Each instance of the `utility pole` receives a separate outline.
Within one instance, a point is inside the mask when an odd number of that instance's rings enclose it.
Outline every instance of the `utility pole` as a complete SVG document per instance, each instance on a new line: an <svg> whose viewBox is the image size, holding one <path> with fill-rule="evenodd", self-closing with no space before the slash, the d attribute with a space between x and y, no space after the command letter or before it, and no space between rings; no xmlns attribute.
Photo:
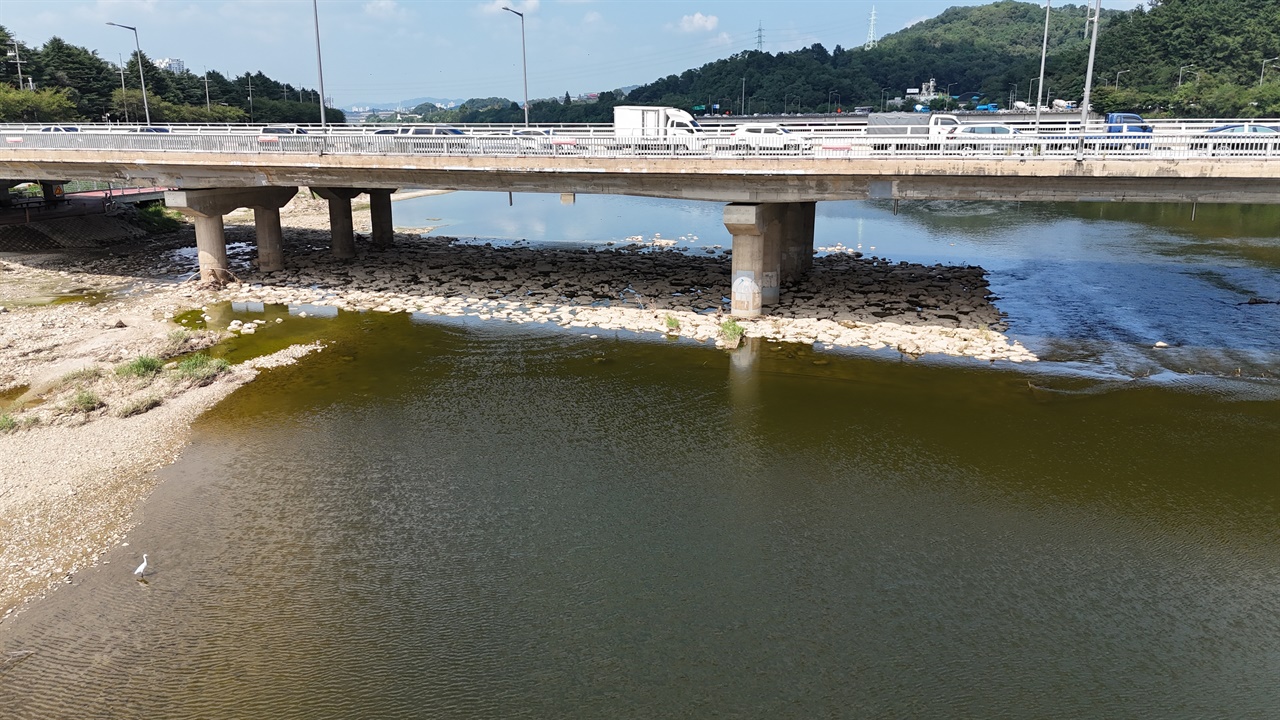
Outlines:
<svg viewBox="0 0 1280 720"><path fill-rule="evenodd" d="M250 106L250 122L253 123L253 105L252 82L252 75L247 73L248 83L248 99Z"/></svg>
<svg viewBox="0 0 1280 720"><path fill-rule="evenodd" d="M205 86L206 102L206 107L207 111L211 111L211 107L209 89L209 82L207 76L207 69L206 67L204 76L202 76L202 80Z"/></svg>
<svg viewBox="0 0 1280 720"><path fill-rule="evenodd" d="M743 115L746 115L745 108L745 75L742 81L742 98L740 108Z"/></svg>
<svg viewBox="0 0 1280 720"><path fill-rule="evenodd" d="M20 59L18 40L14 39L9 42L13 45L13 50L12 54L14 58L13 62L17 65L18 87L19 90L23 89L24 85L21 66L25 62Z"/></svg>

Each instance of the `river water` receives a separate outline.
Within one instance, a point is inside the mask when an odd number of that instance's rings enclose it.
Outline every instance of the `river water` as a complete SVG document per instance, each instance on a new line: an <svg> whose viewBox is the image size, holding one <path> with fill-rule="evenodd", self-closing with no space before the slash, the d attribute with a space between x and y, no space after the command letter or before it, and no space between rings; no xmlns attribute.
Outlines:
<svg viewBox="0 0 1280 720"><path fill-rule="evenodd" d="M1026 367L752 342L733 354L689 341L374 313L288 319L289 337L261 334L223 349L234 360L283 343L323 336L331 346L294 367L268 372L201 419L192 442L142 509L128 545L0 628L0 708L15 717L426 717L1031 717L1268 718L1280 713L1280 305L1240 303L1280 299L1280 218L1270 209L1185 207L928 204L819 204L818 240L898 260L983 265L1014 337L1046 360ZM694 251L726 243L717 205L584 196L572 207L548 197L458 194L397 203L397 222L489 242L586 243L681 237ZM153 568L144 585L129 574L145 551ZM288 307L238 316L289 316Z"/></svg>

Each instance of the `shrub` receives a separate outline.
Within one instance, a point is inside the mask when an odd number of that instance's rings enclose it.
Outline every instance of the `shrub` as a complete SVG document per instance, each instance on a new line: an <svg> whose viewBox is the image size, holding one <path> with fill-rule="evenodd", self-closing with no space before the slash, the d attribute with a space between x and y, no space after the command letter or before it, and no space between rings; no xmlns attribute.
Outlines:
<svg viewBox="0 0 1280 720"><path fill-rule="evenodd" d="M18 428L18 422L11 416L7 414L0 414L0 433L6 433L14 431Z"/></svg>
<svg viewBox="0 0 1280 720"><path fill-rule="evenodd" d="M164 364L160 359L150 356L143 355L116 368L116 373L121 376L144 377L151 376L159 373Z"/></svg>
<svg viewBox="0 0 1280 720"><path fill-rule="evenodd" d="M81 389L73 396L69 402L70 409L84 413L88 413L101 407L105 404L97 394L87 390Z"/></svg>
<svg viewBox="0 0 1280 720"><path fill-rule="evenodd" d="M665 317L665 325L670 330L678 330L680 327L680 322L678 318L668 313Z"/></svg>
<svg viewBox="0 0 1280 720"><path fill-rule="evenodd" d="M720 325L720 336L727 341L734 343L741 339L745 332L745 328L738 323L734 319L730 318Z"/></svg>
<svg viewBox="0 0 1280 720"><path fill-rule="evenodd" d="M61 377L58 383L59 387L64 387L84 381L90 381L98 379L102 374L101 368L94 366L90 366L73 371L66 374Z"/></svg>
<svg viewBox="0 0 1280 720"><path fill-rule="evenodd" d="M162 204L157 203L139 207L137 218L139 225L151 233L159 233L172 232L181 228L184 224L182 215L176 211L170 210Z"/></svg>
<svg viewBox="0 0 1280 720"><path fill-rule="evenodd" d="M117 417L125 418L144 413L152 409L161 405L163 401L159 396L151 395L128 402L117 411Z"/></svg>
<svg viewBox="0 0 1280 720"><path fill-rule="evenodd" d="M167 337L165 343L160 349L159 354L163 357L168 358L182 353L191 334L186 329L178 329L170 332Z"/></svg>
<svg viewBox="0 0 1280 720"><path fill-rule="evenodd" d="M204 353L199 353L182 360L174 371L179 378L189 380L198 385L205 385L221 374L229 369L230 365L225 359L215 359Z"/></svg>

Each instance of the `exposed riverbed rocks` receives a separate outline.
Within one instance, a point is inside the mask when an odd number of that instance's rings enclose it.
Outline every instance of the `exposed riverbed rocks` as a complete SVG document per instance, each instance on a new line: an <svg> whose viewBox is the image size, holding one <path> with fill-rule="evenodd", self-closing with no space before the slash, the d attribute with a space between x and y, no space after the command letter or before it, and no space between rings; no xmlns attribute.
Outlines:
<svg viewBox="0 0 1280 720"><path fill-rule="evenodd" d="M602 249L561 249L462 243L450 238L398 234L396 247L378 250L364 245L355 261L336 260L329 254L324 234L295 231L285 271L257 273L244 258L222 298L242 302L326 305L341 309L474 317L485 320L663 333L703 340L716 338L729 316L730 256L633 245ZM846 347L893 348L910 355L936 353L1020 362L1037 358L1001 333L1007 327L991 298L982 268L896 263L851 252L815 257L813 268L802 281L783 286L779 305L767 308L765 317L738 320L748 337Z"/></svg>

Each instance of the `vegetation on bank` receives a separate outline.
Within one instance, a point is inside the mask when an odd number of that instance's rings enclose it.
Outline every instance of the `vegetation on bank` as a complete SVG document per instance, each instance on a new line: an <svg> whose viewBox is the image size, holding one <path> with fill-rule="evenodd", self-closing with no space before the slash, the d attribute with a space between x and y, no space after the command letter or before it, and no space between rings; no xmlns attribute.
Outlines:
<svg viewBox="0 0 1280 720"><path fill-rule="evenodd" d="M40 47L31 47L14 38L8 30L0 26L0 41L12 50L14 41L23 66L23 87L19 87L16 62L0 63L0 122L56 122L78 120L142 123L148 109L152 122L198 122L307 123L319 121L318 92L276 81L260 72L228 77L214 70L198 76L187 70L179 73L157 67L145 54L133 53L123 68L125 88L121 87L121 67L98 56L96 52L53 37ZM328 107L325 118L331 122L345 122L344 112ZM138 62L142 61L148 99L144 108Z"/></svg>
<svg viewBox="0 0 1280 720"><path fill-rule="evenodd" d="M175 330L163 341L154 354L142 354L111 369L94 365L67 373L38 392L38 403L0 413L0 435L44 424L77 423L108 415L125 418L145 413L188 389L207 385L232 369L226 359L214 358L202 350L219 341L220 334L211 332L192 333L184 330Z"/></svg>
<svg viewBox="0 0 1280 720"><path fill-rule="evenodd" d="M934 110L993 102L1008 108L1013 100L1035 103L1045 16L1043 3L1003 0L987 5L949 8L938 16L884 37L874 49L814 46L784 53L747 51L636 87L629 93L603 92L595 103L574 103L568 97L531 102L530 119L536 122L611 122L614 104L667 105L689 109L719 105L722 113L847 112L858 106L885 107L908 88L918 88L933 79L942 97L930 103ZM1280 67L1271 66L1264 75L1262 61L1280 56L1280 0L1149 0L1145 5L1129 11L1102 11L1092 97L1095 112L1134 110L1157 116L1280 116ZM1081 99L1089 50L1085 30L1086 4L1055 5L1051 11L1044 99ZM479 98L447 111L426 105L413 109L427 122L522 122L520 105L504 98Z"/></svg>

